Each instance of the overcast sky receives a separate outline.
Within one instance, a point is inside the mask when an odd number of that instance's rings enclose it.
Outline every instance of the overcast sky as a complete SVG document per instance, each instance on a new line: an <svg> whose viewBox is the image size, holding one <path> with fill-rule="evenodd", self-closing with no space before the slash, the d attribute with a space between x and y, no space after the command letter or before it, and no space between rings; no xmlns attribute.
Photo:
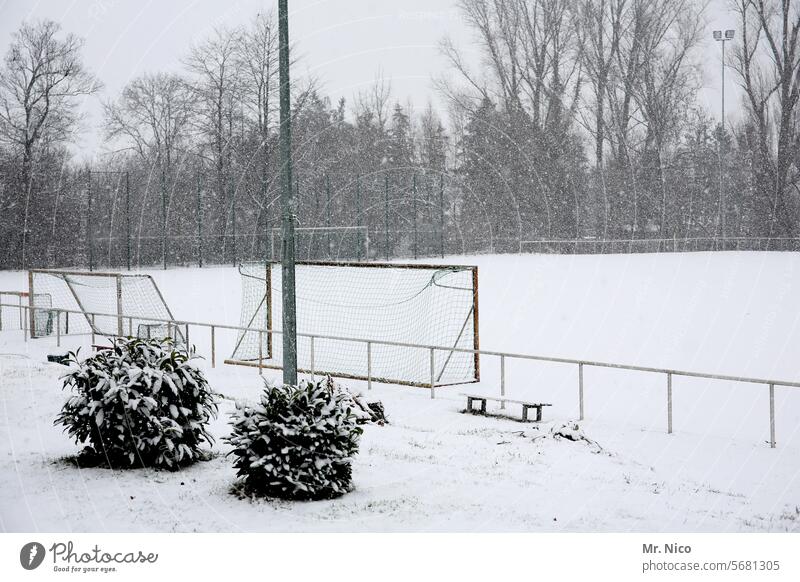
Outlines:
<svg viewBox="0 0 800 582"><path fill-rule="evenodd" d="M443 36L448 35L469 54L471 35L459 18L455 0L337 0L290 0L290 33L302 60L294 76L312 74L322 80L324 92L335 101L340 97L349 98L373 82L380 70L391 81L394 97L402 102L410 100L420 109L430 101L442 111L431 80L446 70L438 46ZM115 97L128 80L146 71L178 70L180 60L192 43L201 41L216 25L234 26L247 21L259 11L277 7L277 1L164 0L0 0L0 53L5 54L12 34L24 19L46 17L60 22L65 30L86 38L84 53L87 65L106 85L103 93L86 101L87 124L80 150L89 158L99 143L96 133L99 117L99 100ZM737 28L724 0L712 0L709 6L708 42L704 49L706 69L700 100L715 117L720 109L720 47L710 39L714 28ZM736 116L740 94L732 72L729 68L726 77L726 107L729 120Z"/></svg>

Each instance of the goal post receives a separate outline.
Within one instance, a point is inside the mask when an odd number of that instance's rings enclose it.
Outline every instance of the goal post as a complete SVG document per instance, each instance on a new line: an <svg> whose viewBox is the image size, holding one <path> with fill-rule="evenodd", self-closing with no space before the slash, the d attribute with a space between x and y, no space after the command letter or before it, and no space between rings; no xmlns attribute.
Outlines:
<svg viewBox="0 0 800 582"><path fill-rule="evenodd" d="M39 269L28 271L29 327L32 339L56 334L55 324L59 325L59 332L64 335L96 334L105 336L172 337L177 341L183 341L183 336L178 328L160 320L174 321L174 317L160 290L150 275L106 272L88 272ZM65 310L63 317L59 315L59 310ZM54 324L56 317L63 318Z"/></svg>
<svg viewBox="0 0 800 582"><path fill-rule="evenodd" d="M296 267L296 288L299 371L340 377L428 387L479 381L478 271L476 266L322 261L298 261ZM225 362L231 364L280 369L282 342L273 340L273 322L281 322L281 275L279 262L263 264L242 264L239 269L242 279L242 307L240 325L251 330L239 332L232 355ZM429 346L436 346L431 362Z"/></svg>

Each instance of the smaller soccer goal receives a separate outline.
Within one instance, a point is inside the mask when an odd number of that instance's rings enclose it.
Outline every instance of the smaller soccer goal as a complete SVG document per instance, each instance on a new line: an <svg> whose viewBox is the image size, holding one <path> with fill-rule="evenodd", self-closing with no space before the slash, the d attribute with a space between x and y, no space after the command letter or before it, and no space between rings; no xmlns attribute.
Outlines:
<svg viewBox="0 0 800 582"><path fill-rule="evenodd" d="M39 338L58 334L67 335L95 334L104 336L171 337L177 341L183 341L183 334L174 326L161 320L175 320L154 280L149 275L113 273L46 270L29 270L29 321L31 338Z"/></svg>

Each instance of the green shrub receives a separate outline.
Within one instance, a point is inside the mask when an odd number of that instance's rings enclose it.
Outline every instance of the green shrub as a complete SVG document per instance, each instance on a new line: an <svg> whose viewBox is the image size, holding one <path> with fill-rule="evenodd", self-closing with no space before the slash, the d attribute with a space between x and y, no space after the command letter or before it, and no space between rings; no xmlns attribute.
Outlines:
<svg viewBox="0 0 800 582"><path fill-rule="evenodd" d="M213 439L207 430L207 424L217 413L216 395L210 388L204 374L191 363L194 358L184 349L176 346L172 339L115 339L111 349L102 350L80 362L77 353L69 353L69 364L75 367L64 379L64 387L73 393L55 420L77 443L87 443L86 454L115 468L150 466L174 469L198 460L202 454L200 447L203 442L212 443Z"/></svg>
<svg viewBox="0 0 800 582"><path fill-rule="evenodd" d="M234 465L247 494L293 499L320 499L337 497L352 489L351 459L357 452L362 429L357 425L350 394L336 386L329 377L316 382L301 381L299 386L267 386L258 405L241 407L232 415L232 434L224 439L233 446Z"/></svg>

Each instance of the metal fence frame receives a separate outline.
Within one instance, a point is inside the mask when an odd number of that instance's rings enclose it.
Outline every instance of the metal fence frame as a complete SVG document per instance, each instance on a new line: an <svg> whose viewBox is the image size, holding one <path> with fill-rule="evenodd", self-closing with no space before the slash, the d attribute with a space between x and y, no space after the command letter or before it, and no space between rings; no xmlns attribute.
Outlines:
<svg viewBox="0 0 800 582"><path fill-rule="evenodd" d="M667 434L673 434L672 377L700 378L768 386L769 394L769 404L770 448L776 448L775 401L775 386L800 388L800 381L796 381L715 374L654 367L630 365L588 360L545 356L488 350L460 348L337 336L303 333L298 332L297 337L309 337L312 347L317 339L355 342L365 344L367 349L367 388L371 390L373 381L380 382L380 378L373 378L371 356L373 345L403 347L428 350L430 354L430 398L436 398L434 356L436 351L469 353L500 358L500 397L506 397L505 359L527 360L576 366L578 379L579 420L585 420L584 393L584 368L591 367L663 374L666 380L667 418ZM249 332L282 334L282 330L270 330L232 325L170 319L164 319L136 316L122 316L129 321L129 330L133 319L150 321L167 324L168 328L185 328L187 344L189 336L189 327L194 326L209 329L211 342L210 362L212 368L216 367L216 329L222 329ZM60 322L62 313L76 313L90 318L99 317L117 317L117 314L87 313L81 311L0 303L0 307L7 307L33 311L42 310L56 313L56 338L57 346L61 345L61 333ZM310 375L315 378L314 361L312 355ZM24 339L28 342L28 332L26 324L23 329ZM258 362L259 373L267 366ZM29 319L27 312L21 320L25 323Z"/></svg>

